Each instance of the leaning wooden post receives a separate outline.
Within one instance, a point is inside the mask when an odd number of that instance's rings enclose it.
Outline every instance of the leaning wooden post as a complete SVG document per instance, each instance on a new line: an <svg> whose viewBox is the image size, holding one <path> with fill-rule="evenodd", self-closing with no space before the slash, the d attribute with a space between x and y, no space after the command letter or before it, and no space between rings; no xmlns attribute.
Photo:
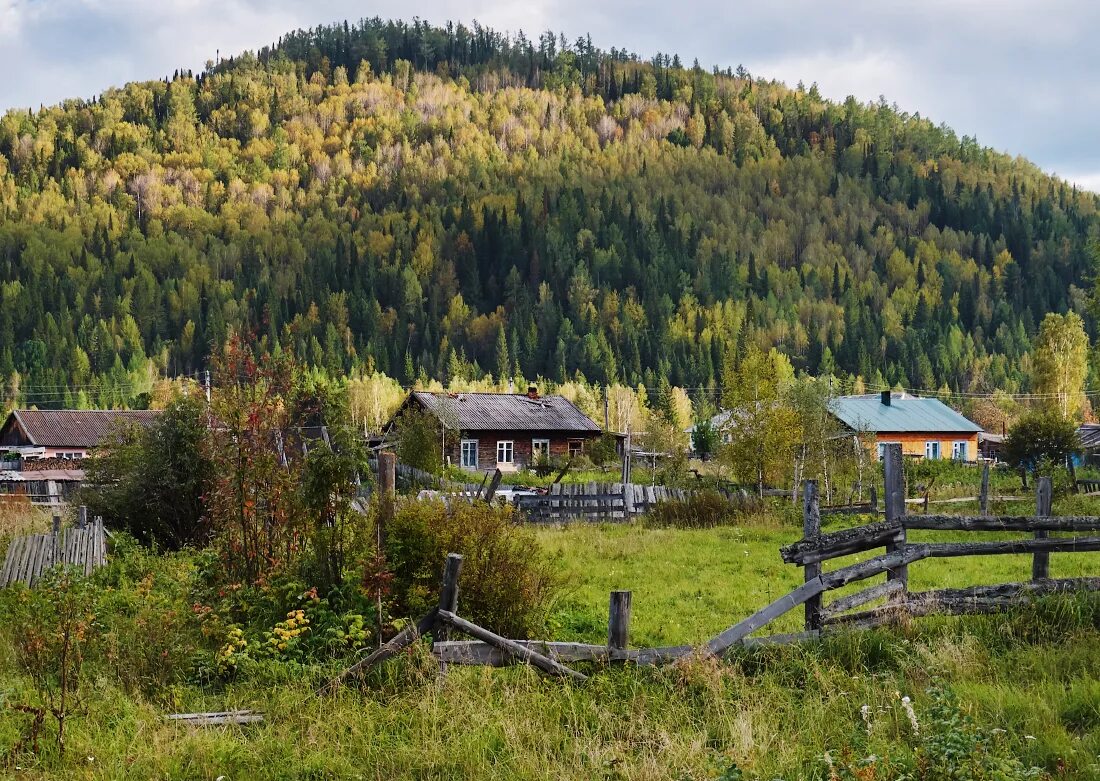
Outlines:
<svg viewBox="0 0 1100 781"><path fill-rule="evenodd" d="M449 553L445 562L438 605L439 610L457 614L459 590L458 584L463 562L463 555L455 553ZM436 626L432 631L433 637L433 644L447 640L449 635L447 625L443 622L438 622ZM440 673L446 673L446 662L440 661Z"/></svg>
<svg viewBox="0 0 1100 781"><path fill-rule="evenodd" d="M1050 477L1041 477L1037 480L1036 503L1036 515L1040 517L1050 517L1052 508L1052 483ZM1035 552L1033 555L1032 580L1038 580L1049 578L1049 552ZM1050 532L1044 531L1035 531L1035 539L1048 538Z"/></svg>
<svg viewBox="0 0 1100 781"><path fill-rule="evenodd" d="M608 632L608 647L610 651L627 649L629 641L629 626L631 614L632 591L612 591L610 594Z"/></svg>
<svg viewBox="0 0 1100 781"><path fill-rule="evenodd" d="M905 514L905 491L901 443L887 443L884 448L885 518L887 522L903 523ZM908 579L907 565L901 565L888 572L887 579L900 581L902 587L896 596L902 600L906 598ZM886 544L886 553L904 549L906 545L906 532L904 525L900 525L899 531L891 543Z"/></svg>
<svg viewBox="0 0 1100 781"><path fill-rule="evenodd" d="M980 515L989 515L989 509L990 470L990 465L987 460L983 466L979 499L980 511Z"/></svg>
<svg viewBox="0 0 1100 781"><path fill-rule="evenodd" d="M805 480L803 484L803 533L804 539L809 540L819 536L821 532L821 520L817 480ZM822 626L822 595L817 594L805 602L805 627L807 631L821 630ZM809 582L818 578L821 573L821 563L804 564L804 582Z"/></svg>
<svg viewBox="0 0 1100 781"><path fill-rule="evenodd" d="M87 526L87 506L81 505L78 510L78 518L77 522L78 528L83 529Z"/></svg>

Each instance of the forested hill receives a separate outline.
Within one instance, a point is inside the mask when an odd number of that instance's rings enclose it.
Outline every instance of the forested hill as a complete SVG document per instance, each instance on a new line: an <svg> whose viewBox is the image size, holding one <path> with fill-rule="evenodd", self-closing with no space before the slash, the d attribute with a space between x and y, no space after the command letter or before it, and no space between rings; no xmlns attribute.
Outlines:
<svg viewBox="0 0 1100 781"><path fill-rule="evenodd" d="M793 89L743 72L713 72L660 55L650 60L545 36L533 41L478 28L367 21L291 33L274 46L190 73L105 91L98 99L6 115L0 123L0 367L9 403L118 403L152 374L185 374L205 368L209 351L233 328L334 372L381 370L401 379L512 372L561 380L580 371L588 380L704 387L717 383L725 355L754 343L777 346L805 371L860 374L869 382L963 389L1026 388L1026 353L1044 313L1083 308L1099 199L889 104L829 103L813 89Z"/></svg>

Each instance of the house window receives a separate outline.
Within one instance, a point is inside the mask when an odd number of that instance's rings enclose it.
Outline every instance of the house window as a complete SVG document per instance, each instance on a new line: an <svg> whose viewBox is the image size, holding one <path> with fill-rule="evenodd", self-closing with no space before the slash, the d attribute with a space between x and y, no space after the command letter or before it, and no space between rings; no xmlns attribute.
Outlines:
<svg viewBox="0 0 1100 781"><path fill-rule="evenodd" d="M550 439L532 439L532 461L536 463L542 460L550 458Z"/></svg>
<svg viewBox="0 0 1100 781"><path fill-rule="evenodd" d="M497 441L497 464L513 464L514 441Z"/></svg>
<svg viewBox="0 0 1100 781"><path fill-rule="evenodd" d="M568 443L568 453L571 458L580 456L582 452L583 446L582 440L570 440Z"/></svg>
<svg viewBox="0 0 1100 781"><path fill-rule="evenodd" d="M957 441L953 443L952 452L952 459L960 461L968 461L968 441Z"/></svg>
<svg viewBox="0 0 1100 781"><path fill-rule="evenodd" d="M886 445L888 443L878 442L877 445L877 459L882 462L885 459Z"/></svg>
<svg viewBox="0 0 1100 781"><path fill-rule="evenodd" d="M461 468L478 469L478 440L461 440Z"/></svg>
<svg viewBox="0 0 1100 781"><path fill-rule="evenodd" d="M941 459L940 442L936 441L927 441L925 444L925 458L931 460L936 460Z"/></svg>

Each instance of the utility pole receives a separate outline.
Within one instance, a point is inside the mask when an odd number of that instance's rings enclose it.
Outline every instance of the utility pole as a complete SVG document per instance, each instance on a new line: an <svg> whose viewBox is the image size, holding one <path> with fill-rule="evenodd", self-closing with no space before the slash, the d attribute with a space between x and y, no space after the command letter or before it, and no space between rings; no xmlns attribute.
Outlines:
<svg viewBox="0 0 1100 781"><path fill-rule="evenodd" d="M610 431L609 420L609 390L607 385L605 383L604 390L604 427L605 433Z"/></svg>

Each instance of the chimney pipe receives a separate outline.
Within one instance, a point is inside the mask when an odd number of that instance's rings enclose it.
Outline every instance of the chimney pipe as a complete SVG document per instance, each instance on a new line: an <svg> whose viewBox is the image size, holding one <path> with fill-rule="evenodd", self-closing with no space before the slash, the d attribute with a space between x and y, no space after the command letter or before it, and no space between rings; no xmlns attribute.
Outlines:
<svg viewBox="0 0 1100 781"><path fill-rule="evenodd" d="M538 399L539 395L537 385L532 383L533 384L529 384L527 391L527 396L532 399Z"/></svg>
<svg viewBox="0 0 1100 781"><path fill-rule="evenodd" d="M880 400L882 404L886 406L890 406L891 402L891 391L886 390L881 392Z"/></svg>

